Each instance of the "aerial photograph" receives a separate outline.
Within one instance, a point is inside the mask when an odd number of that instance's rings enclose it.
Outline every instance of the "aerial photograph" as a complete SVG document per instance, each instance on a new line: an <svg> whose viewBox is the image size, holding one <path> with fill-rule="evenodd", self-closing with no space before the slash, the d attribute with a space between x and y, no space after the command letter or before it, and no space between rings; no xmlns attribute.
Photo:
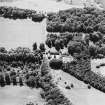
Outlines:
<svg viewBox="0 0 105 105"><path fill-rule="evenodd" d="M105 0L0 0L0 105L105 105Z"/></svg>

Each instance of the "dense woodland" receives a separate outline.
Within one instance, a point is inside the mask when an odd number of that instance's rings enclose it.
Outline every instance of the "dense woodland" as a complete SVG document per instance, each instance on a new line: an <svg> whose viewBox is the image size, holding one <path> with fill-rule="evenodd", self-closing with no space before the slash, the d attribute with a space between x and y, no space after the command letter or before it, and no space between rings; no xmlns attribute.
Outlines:
<svg viewBox="0 0 105 105"><path fill-rule="evenodd" d="M93 33L94 31L98 31L104 33L105 33L105 19L104 21L105 15L105 11L100 10L93 8L87 8L81 9L77 8L77 9L75 8L73 8L68 10L62 11L57 12L59 13L50 13L48 14L47 25L47 31L50 32L67 32L65 31L72 32L78 32L89 33Z"/></svg>

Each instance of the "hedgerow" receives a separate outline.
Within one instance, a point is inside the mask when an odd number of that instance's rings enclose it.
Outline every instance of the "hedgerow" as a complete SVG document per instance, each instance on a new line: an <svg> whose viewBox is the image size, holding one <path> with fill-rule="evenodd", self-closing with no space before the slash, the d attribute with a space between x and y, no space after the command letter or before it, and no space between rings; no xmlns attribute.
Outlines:
<svg viewBox="0 0 105 105"><path fill-rule="evenodd" d="M33 10L26 9L22 9L14 7L0 6L0 16L5 18L14 19L14 20L19 19L25 19L30 18L32 21L37 22L41 22L45 17L46 16L42 13L38 13L37 11Z"/></svg>

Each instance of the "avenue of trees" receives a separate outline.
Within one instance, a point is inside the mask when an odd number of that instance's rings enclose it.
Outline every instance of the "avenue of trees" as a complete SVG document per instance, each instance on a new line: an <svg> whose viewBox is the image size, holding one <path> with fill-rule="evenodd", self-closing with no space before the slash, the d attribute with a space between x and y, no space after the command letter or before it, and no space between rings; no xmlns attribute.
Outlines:
<svg viewBox="0 0 105 105"><path fill-rule="evenodd" d="M40 62L40 61L43 57L43 56L40 50L35 50L37 51L31 52L32 51L28 48L27 48L17 47L19 48L9 50L8 52L2 50L1 52L0 50L0 60L10 62L17 61L30 62L34 62L32 63L36 62Z"/></svg>
<svg viewBox="0 0 105 105"><path fill-rule="evenodd" d="M51 74L49 73L50 71L49 64L48 66L48 62L45 58L42 66L41 69L41 77L40 82L41 84L40 85L43 90L41 93L41 97L47 101L46 105L72 105L72 102L65 97L61 92L59 88L58 90L58 88L54 82L53 82Z"/></svg>
<svg viewBox="0 0 105 105"><path fill-rule="evenodd" d="M6 85L13 85L17 86L15 85L23 86L24 84L23 79L20 75L19 78L19 80L17 80L17 77L19 77L15 75L11 76L9 71L8 73L4 72L6 73L0 72L0 73L0 86L3 87Z"/></svg>

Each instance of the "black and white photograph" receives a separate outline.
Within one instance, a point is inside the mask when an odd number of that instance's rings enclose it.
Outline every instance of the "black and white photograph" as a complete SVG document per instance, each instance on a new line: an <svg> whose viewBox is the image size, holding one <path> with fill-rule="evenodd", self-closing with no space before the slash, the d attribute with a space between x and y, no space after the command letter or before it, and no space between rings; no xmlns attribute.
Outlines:
<svg viewBox="0 0 105 105"><path fill-rule="evenodd" d="M105 105L105 0L0 0L0 105Z"/></svg>

